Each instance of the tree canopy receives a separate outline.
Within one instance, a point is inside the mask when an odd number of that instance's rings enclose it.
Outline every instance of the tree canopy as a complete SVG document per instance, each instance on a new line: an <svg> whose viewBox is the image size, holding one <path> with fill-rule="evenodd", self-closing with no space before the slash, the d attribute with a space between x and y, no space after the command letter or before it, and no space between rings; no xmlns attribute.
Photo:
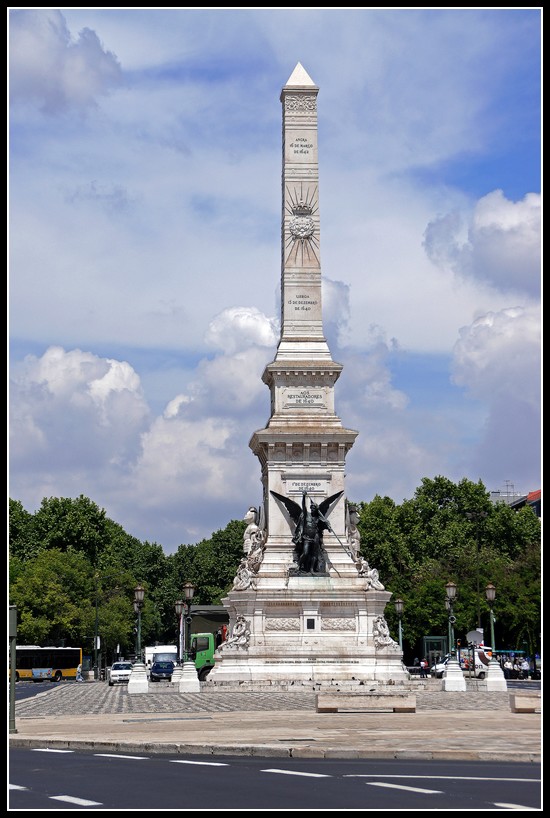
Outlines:
<svg viewBox="0 0 550 818"><path fill-rule="evenodd" d="M82 495L76 498L45 498L34 514L27 512L19 501L9 500L10 603L18 607L18 641L45 644L63 640L91 650L96 629L101 636L102 649L110 657L118 645L124 656L132 654L135 638L134 588L139 582L146 590L141 616L142 642L176 642L178 631L174 604L182 595L183 582L190 581L196 586L194 601L202 605L219 604L230 589L243 553L244 520L234 520L197 544L181 544L174 554L166 555L161 545L131 537L93 502ZM463 479L457 484L441 476L423 479L413 498L399 505L387 497L375 496L372 501L357 503L362 556L376 569L392 598L386 609L386 617L395 636L399 625L393 601L400 597L404 602L402 621L405 658L420 651L422 636L448 633L444 585L451 579L459 590L454 606L456 636L463 635L480 623L488 631L489 608L485 596L485 587L490 582L498 589L494 605L496 647L534 651L540 647L541 565L541 528L539 519L529 506L516 511L503 502L493 504L484 485Z"/></svg>

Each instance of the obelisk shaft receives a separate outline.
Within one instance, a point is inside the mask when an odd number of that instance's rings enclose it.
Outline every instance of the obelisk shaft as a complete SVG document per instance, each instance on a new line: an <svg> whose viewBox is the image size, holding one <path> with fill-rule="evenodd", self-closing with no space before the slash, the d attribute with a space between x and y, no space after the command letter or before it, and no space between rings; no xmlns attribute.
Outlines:
<svg viewBox="0 0 550 818"><path fill-rule="evenodd" d="M282 226L281 325L281 335L276 361L304 359L330 360L330 353L324 336L322 317L320 245L317 126L317 95L319 90L299 62L281 93L283 116Z"/></svg>

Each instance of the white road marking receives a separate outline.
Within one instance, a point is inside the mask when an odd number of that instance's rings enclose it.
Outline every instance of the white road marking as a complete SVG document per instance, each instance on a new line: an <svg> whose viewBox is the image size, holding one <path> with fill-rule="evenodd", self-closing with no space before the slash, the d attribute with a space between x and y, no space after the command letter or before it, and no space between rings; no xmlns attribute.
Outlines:
<svg viewBox="0 0 550 818"><path fill-rule="evenodd" d="M50 800L56 800L71 803L80 806L102 806L101 802L97 802L78 798L70 796L65 796L62 795L58 796L52 796Z"/></svg>
<svg viewBox="0 0 550 818"><path fill-rule="evenodd" d="M72 753L75 751L71 750L58 749L44 748L32 748L32 751L41 752L63 753Z"/></svg>
<svg viewBox="0 0 550 818"><path fill-rule="evenodd" d="M330 775L296 771L287 770L272 768L274 769L268 769L260 770L261 772L276 773L290 775L294 775L312 777L333 777Z"/></svg>
<svg viewBox="0 0 550 818"><path fill-rule="evenodd" d="M537 808L533 807L527 807L522 805L507 803L495 803L494 806L498 808L507 809L533 810L541 811Z"/></svg>
<svg viewBox="0 0 550 818"><path fill-rule="evenodd" d="M197 761L187 760L183 760L175 759L177 760L170 759L170 762L173 763L190 764L212 766L230 766L226 763L215 762Z"/></svg>
<svg viewBox="0 0 550 818"><path fill-rule="evenodd" d="M141 760L149 760L149 757L143 757L132 755L133 756L128 755L112 754L96 753L93 755L99 757L118 758L122 759Z"/></svg>
<svg viewBox="0 0 550 818"><path fill-rule="evenodd" d="M442 791L425 789L426 788L419 788L408 786L383 782L365 782L370 786L374 786L390 788L402 790L424 794L442 794Z"/></svg>
<svg viewBox="0 0 550 818"><path fill-rule="evenodd" d="M344 774L343 777L360 777L375 778L412 779L445 780L460 780L514 782L519 782L540 783L541 779L537 778L522 778L484 777L474 776L470 777L450 776L422 775L411 774L407 775L379 774Z"/></svg>
<svg viewBox="0 0 550 818"><path fill-rule="evenodd" d="M9 789L18 790L26 790L27 788L28 787L18 785L10 784L9 785Z"/></svg>

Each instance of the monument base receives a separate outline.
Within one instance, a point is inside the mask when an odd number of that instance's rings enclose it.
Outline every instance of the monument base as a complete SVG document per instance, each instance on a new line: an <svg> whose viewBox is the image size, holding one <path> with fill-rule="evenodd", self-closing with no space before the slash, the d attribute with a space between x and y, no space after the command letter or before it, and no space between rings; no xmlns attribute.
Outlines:
<svg viewBox="0 0 550 818"><path fill-rule="evenodd" d="M230 615L230 638L219 647L215 657L215 665L204 683L204 689L231 686L249 689L318 689L326 686L343 685L347 688L371 684L400 684L409 680L409 675L402 661L402 653L398 645L390 636L383 612L391 594L385 591L365 590L366 581L358 577L352 580L319 576L315 577L293 577L285 587L274 588L270 583L244 591L233 591L222 601Z"/></svg>

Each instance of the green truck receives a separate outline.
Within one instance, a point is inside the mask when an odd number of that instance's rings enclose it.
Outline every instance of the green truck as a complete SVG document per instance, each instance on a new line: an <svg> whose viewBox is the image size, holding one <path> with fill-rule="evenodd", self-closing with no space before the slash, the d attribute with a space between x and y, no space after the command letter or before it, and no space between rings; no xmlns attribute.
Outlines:
<svg viewBox="0 0 550 818"><path fill-rule="evenodd" d="M200 681L204 681L213 667L214 667L215 637L213 633L198 633L192 635L191 639L190 654L190 658L194 661Z"/></svg>

